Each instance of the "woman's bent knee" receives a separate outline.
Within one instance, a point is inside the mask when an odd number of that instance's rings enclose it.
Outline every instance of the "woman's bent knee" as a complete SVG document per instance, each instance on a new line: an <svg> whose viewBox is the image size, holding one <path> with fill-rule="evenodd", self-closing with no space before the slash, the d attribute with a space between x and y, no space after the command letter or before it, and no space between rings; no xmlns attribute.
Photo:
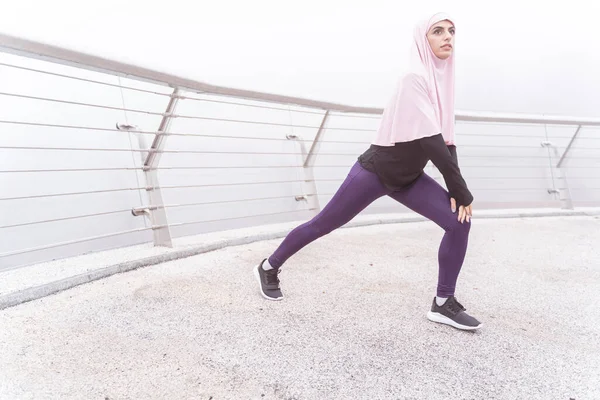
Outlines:
<svg viewBox="0 0 600 400"><path fill-rule="evenodd" d="M471 227L471 222L466 221L466 220L462 222L458 221L458 217L457 215L453 218L452 222L446 224L445 229L446 232L459 232L465 234L469 234Z"/></svg>

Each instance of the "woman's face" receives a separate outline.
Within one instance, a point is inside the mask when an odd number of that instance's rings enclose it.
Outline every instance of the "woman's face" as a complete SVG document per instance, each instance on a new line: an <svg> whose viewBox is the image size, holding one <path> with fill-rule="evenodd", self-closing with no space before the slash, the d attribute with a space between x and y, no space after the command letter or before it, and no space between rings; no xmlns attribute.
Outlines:
<svg viewBox="0 0 600 400"><path fill-rule="evenodd" d="M427 33L427 39L434 54L440 59L444 60L448 58L452 53L454 45L455 27L450 21L446 20L435 23Z"/></svg>

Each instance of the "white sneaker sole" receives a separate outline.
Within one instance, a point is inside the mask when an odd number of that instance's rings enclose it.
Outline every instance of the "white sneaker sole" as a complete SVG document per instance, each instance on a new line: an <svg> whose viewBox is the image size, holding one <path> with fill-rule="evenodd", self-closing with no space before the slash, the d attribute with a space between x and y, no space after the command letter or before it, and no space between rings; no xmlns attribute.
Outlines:
<svg viewBox="0 0 600 400"><path fill-rule="evenodd" d="M273 301L279 301L283 300L283 293L281 297L277 298L273 298L268 296L263 292L262 287L261 279L260 277L258 268L262 268L261 267L259 263L254 269L254 274L258 282L259 288L259 290L262 296L266 299Z"/></svg>
<svg viewBox="0 0 600 400"><path fill-rule="evenodd" d="M461 330L476 330L482 327L484 325L481 323L476 327L462 325L441 314L430 311L427 313L427 317L430 321L444 324L449 325Z"/></svg>

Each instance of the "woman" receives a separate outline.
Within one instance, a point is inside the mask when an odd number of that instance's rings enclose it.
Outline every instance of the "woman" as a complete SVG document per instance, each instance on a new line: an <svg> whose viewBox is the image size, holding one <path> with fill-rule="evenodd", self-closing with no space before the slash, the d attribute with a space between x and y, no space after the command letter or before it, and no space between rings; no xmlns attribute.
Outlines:
<svg viewBox="0 0 600 400"><path fill-rule="evenodd" d="M362 154L335 195L322 211L310 221L292 230L273 254L258 265L254 271L260 285L261 295L270 300L283 300L278 277L279 269L286 260L306 245L347 223L375 200L386 195L431 220L445 230L438 253L439 269L437 292L427 316L429 320L450 325L458 329L473 330L481 327L481 323L465 312L465 308L454 297L455 286L467 249L473 198L459 170L454 142L454 60L453 53L455 26L446 14L437 14L416 27L409 71L400 80L397 90L385 110L376 136L369 149ZM423 172L424 168L430 159L443 175L448 191Z"/></svg>

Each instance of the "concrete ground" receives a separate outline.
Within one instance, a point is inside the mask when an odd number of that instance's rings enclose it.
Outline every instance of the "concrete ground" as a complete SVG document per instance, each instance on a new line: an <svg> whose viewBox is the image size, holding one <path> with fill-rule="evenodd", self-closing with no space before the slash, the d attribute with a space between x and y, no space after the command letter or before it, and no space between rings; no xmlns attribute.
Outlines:
<svg viewBox="0 0 600 400"><path fill-rule="evenodd" d="M473 334L430 322L425 317L434 295L437 277L437 247L443 232L430 222L370 226L338 230L304 248L287 262L280 276L286 300L272 303L260 297L251 268L280 243L280 239L233 247L117 275L0 311L0 399L407 399L600 399L600 218L591 216L474 220L468 254L459 281L457 296L469 312L484 322L484 328Z"/></svg>

